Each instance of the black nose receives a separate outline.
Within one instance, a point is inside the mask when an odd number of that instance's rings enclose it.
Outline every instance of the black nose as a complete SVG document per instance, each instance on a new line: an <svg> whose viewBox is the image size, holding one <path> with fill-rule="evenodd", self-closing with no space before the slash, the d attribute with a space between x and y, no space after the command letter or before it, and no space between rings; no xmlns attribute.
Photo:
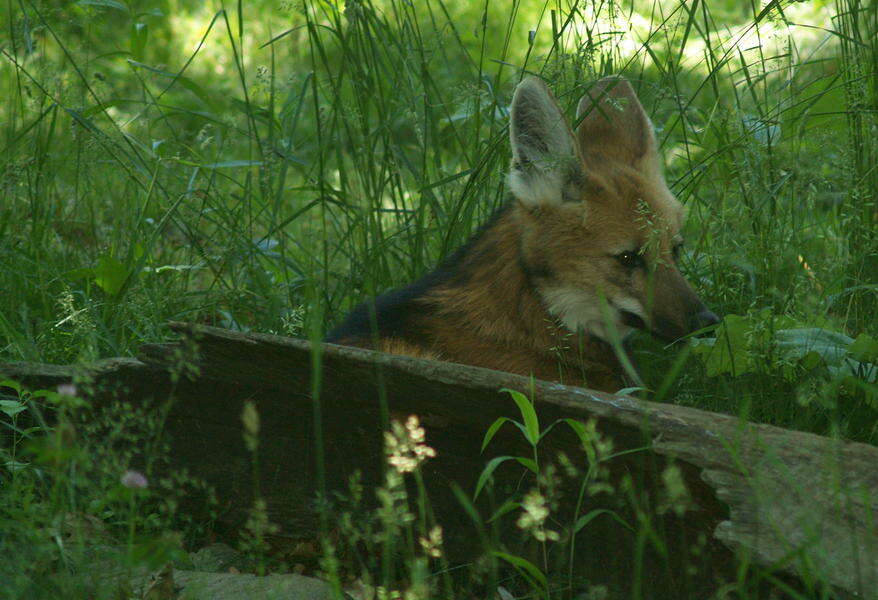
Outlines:
<svg viewBox="0 0 878 600"><path fill-rule="evenodd" d="M718 324L720 320L715 313L706 308L705 308L691 318L691 326L693 330L698 330L710 326Z"/></svg>

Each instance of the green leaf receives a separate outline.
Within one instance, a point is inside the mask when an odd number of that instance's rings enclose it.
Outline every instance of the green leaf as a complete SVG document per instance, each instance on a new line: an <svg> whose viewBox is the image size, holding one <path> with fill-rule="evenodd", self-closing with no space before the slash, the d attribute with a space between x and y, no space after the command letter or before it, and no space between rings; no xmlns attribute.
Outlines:
<svg viewBox="0 0 878 600"><path fill-rule="evenodd" d="M585 424L577 420L570 418L562 419L574 432L577 436L587 457L589 465L593 464L597 459L596 451L592 443L593 441L593 436Z"/></svg>
<svg viewBox="0 0 878 600"><path fill-rule="evenodd" d="M491 516L488 520L488 522L492 522L504 515L514 510L522 507L521 503L513 500L509 499L500 506Z"/></svg>
<svg viewBox="0 0 878 600"><path fill-rule="evenodd" d="M493 551L493 555L505 561L511 565L526 579L530 582L533 587L539 586L545 595L547 587L547 580L544 574L532 563L523 558L498 551Z"/></svg>
<svg viewBox="0 0 878 600"><path fill-rule="evenodd" d="M129 275L129 271L123 263L111 255L107 254L99 258L98 263L93 272L95 282L108 296L115 297L123 287Z"/></svg>
<svg viewBox="0 0 878 600"><path fill-rule="evenodd" d="M259 106L253 103L252 99L249 101L243 101L233 97L230 102L233 107L242 113L264 122L273 122L276 127L281 127L280 123L275 119L273 114L264 106Z"/></svg>
<svg viewBox="0 0 878 600"><path fill-rule="evenodd" d="M245 160L230 160L226 161L204 164L198 166L207 169L234 168L261 166L263 161Z"/></svg>
<svg viewBox="0 0 878 600"><path fill-rule="evenodd" d="M800 365L807 371L812 370L824 364L824 362L820 354L817 352L812 351L805 355L800 361Z"/></svg>
<svg viewBox="0 0 878 600"><path fill-rule="evenodd" d="M574 525L572 531L573 535L577 533L589 523L596 518L602 515L606 514L610 516L619 523L628 529L634 531L632 527L614 511L607 509L595 509L579 518Z"/></svg>
<svg viewBox="0 0 878 600"><path fill-rule="evenodd" d="M130 34L131 54L136 58L141 60L144 56L144 51L147 45L149 30L148 24L141 21L139 21L132 24L131 35Z"/></svg>
<svg viewBox="0 0 878 600"><path fill-rule="evenodd" d="M439 180L425 185L418 190L420 192L424 192L431 189L445 185L460 178L464 177L472 173L473 169L467 169L451 175L450 175Z"/></svg>
<svg viewBox="0 0 878 600"><path fill-rule="evenodd" d="M528 442L535 447L539 441L540 435L539 422L533 405L525 395L518 391L507 388L504 388L499 391L509 393L517 405L524 421L525 435Z"/></svg>
<svg viewBox="0 0 878 600"><path fill-rule="evenodd" d="M852 373L868 382L874 381L878 375L878 368L871 361L876 360L874 355L878 350L878 342L866 334L861 335L855 340L839 332L816 328L790 329L778 331L776 335L778 352L785 361L795 363L804 368L810 370L820 367L824 368L831 378L844 378ZM796 375L790 370L789 377Z"/></svg>
<svg viewBox="0 0 878 600"><path fill-rule="evenodd" d="M775 334L775 342L779 355L791 361L797 361L803 358L811 352L816 352L829 364L839 364L845 356L848 348L854 340L842 333L820 328L798 328L778 330Z"/></svg>
<svg viewBox="0 0 878 600"><path fill-rule="evenodd" d="M712 377L725 373L737 376L752 370L752 359L749 351L747 335L749 329L747 318L734 314L725 316L722 323L717 329L717 336L714 340L710 338L693 340L693 353L702 356L708 376Z"/></svg>
<svg viewBox="0 0 878 600"><path fill-rule="evenodd" d="M6 379L8 380L0 380L0 388L7 388L15 390L20 396L23 388L21 384L15 381Z"/></svg>
<svg viewBox="0 0 878 600"><path fill-rule="evenodd" d="M867 404L874 409L878 409L878 385L873 383L864 381L858 377L847 375L841 378L841 383L847 390L859 390L863 392Z"/></svg>
<svg viewBox="0 0 878 600"><path fill-rule="evenodd" d="M505 417L500 417L494 421L488 429L484 437L481 447L481 451L484 452L485 449L502 425L507 422L515 422Z"/></svg>
<svg viewBox="0 0 878 600"><path fill-rule="evenodd" d="M140 12L136 13L136 18L140 18L145 16L154 17L160 18L165 16L161 10L157 8L150 8L152 9L147 9Z"/></svg>
<svg viewBox="0 0 878 600"><path fill-rule="evenodd" d="M590 436L589 436L585 426L582 422L571 418L566 418L562 420L572 429L579 439L581 443L585 444L590 440Z"/></svg>
<svg viewBox="0 0 878 600"><path fill-rule="evenodd" d="M547 427L541 431L540 436L540 440L547 436L559 423L563 423L566 419L558 419L552 423Z"/></svg>
<svg viewBox="0 0 878 600"><path fill-rule="evenodd" d="M837 303L837 302L846 298L851 294L859 292L871 292L874 294L878 295L878 284L862 284L858 285L852 286L843 290L837 294L831 295L826 298L827 305L831 306Z"/></svg>
<svg viewBox="0 0 878 600"><path fill-rule="evenodd" d="M878 363L878 340L865 333L860 335L848 346L847 350L848 354L858 361Z"/></svg>
<svg viewBox="0 0 878 600"><path fill-rule="evenodd" d="M18 461L12 460L8 460L3 463L4 468L11 472L17 472L25 469L31 466L29 463Z"/></svg>
<svg viewBox="0 0 878 600"><path fill-rule="evenodd" d="M797 377L799 367L812 370L821 366L832 374L845 366L845 360L850 358L849 348L854 340L840 332L818 327L798 328L790 317L775 315L766 309L746 316L728 315L718 329L716 338L693 341L691 351L702 358L709 376L727 373L736 376L751 372L771 373L779 370L787 378Z"/></svg>
<svg viewBox="0 0 878 600"><path fill-rule="evenodd" d="M0 400L0 412L4 413L10 417L13 417L17 414L25 410L26 410L26 405L20 401L14 400Z"/></svg>
<svg viewBox="0 0 878 600"><path fill-rule="evenodd" d="M480 475L474 492L473 499L477 499L483 487L499 465L507 461L516 459L518 457L508 456L495 457L495 458L488 462Z"/></svg>
<svg viewBox="0 0 878 600"><path fill-rule="evenodd" d="M644 391L647 392L651 391L648 387L640 386L624 387L615 392L615 395L630 396L635 393Z"/></svg>
<svg viewBox="0 0 878 600"><path fill-rule="evenodd" d="M178 83L197 97L209 107L212 111L217 112L218 105L210 95L200 86L192 80L185 76L179 73L173 73L147 65L137 61L129 59L127 62L131 65L173 80L171 85Z"/></svg>
<svg viewBox="0 0 878 600"><path fill-rule="evenodd" d="M532 459L525 457L515 457L518 462L530 470L535 474L539 474L538 469L536 462Z"/></svg>
<svg viewBox="0 0 878 600"><path fill-rule="evenodd" d="M466 495L465 493L456 482L451 482L451 488L453 493L475 524L482 525L482 519L477 509Z"/></svg>
<svg viewBox="0 0 878 600"><path fill-rule="evenodd" d="M86 6L92 6L115 9L126 13L130 12L127 6L122 3L115 0L78 0L77 5Z"/></svg>

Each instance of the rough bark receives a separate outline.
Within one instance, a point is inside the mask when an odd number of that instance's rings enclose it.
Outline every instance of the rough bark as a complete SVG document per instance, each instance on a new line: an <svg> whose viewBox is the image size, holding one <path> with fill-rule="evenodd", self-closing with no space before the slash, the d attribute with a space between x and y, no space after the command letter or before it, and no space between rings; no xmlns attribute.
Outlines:
<svg viewBox="0 0 878 600"><path fill-rule="evenodd" d="M182 342L144 346L140 359L110 359L86 369L17 363L0 366L0 376L46 387L88 374L99 397L122 393L131 401L176 399L166 425L174 441L175 462L214 484L227 507L226 520L240 519L252 498L251 462L242 442L239 417L244 400L255 400L263 423L260 438L260 485L274 521L292 532L314 531L313 493L321 486L343 490L352 470L360 470L366 484L381 482L381 433L388 414L419 414L438 457L425 465L425 479L438 515L461 525L460 540L467 541L466 522L449 485L453 482L469 492L490 455L527 452L516 429L502 430L486 455L479 452L483 434L496 417L517 415L517 409L502 387L533 393L543 427L558 418L597 419L600 430L614 440L616 449L648 448L607 464L646 491L638 497L669 549L647 558L656 562L644 568L656 597L678 594L723 573L733 573L733 551L747 553L756 564L830 582L838 589L859 597L878 598L878 447L745 422L731 416L589 391L468 366L403 357L326 344L315 354L309 341L176 323L170 326L183 337ZM595 521L583 532L600 552L586 551L581 565L589 577L630 564L632 540L612 523ZM694 506L682 516L660 510L663 472L670 460L680 467ZM560 449L574 458L578 444L573 435L559 427L545 439L544 457ZM684 575L682 554L701 547L697 574ZM510 466L507 482L521 475ZM322 453L324 470L316 468Z"/></svg>

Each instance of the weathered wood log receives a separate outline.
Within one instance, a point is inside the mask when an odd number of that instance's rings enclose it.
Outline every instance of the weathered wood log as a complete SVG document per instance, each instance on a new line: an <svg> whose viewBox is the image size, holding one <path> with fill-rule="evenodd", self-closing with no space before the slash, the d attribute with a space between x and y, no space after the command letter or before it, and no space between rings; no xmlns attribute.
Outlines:
<svg viewBox="0 0 878 600"><path fill-rule="evenodd" d="M316 354L308 341L175 323L170 327L183 336L182 342L144 346L141 359L113 359L88 370L98 395L123 388L130 400L177 398L167 424L174 441L175 462L213 483L230 508L226 518L237 519L252 497L252 477L238 419L244 400L256 401L263 423L260 440L261 487L275 522L295 532L315 529L312 501L319 478L315 450L321 438L327 488L341 490L353 469L361 470L366 484L381 481L383 401L392 413L419 414L438 457L426 465L425 480L440 518L464 520L448 484L454 481L469 491L489 456L479 454L483 433L496 418L518 413L503 387L532 392L543 425L563 417L598 420L600 430L613 439L617 449L649 447L609 466L631 475L653 503L661 493L661 473L671 459L681 468L694 507L681 517L655 510L651 526L660 530L668 549L649 559L661 564L644 567L652 597L684 597L679 590L711 582L708 573L734 570L734 551L747 554L756 564L832 583L837 589L858 597L878 598L878 447L740 421L737 417L589 391L473 367L390 355L326 344ZM583 570L592 580L624 584L632 541L611 522L592 522L583 533L600 552L585 551ZM82 369L21 364L0 365L0 375L35 385L53 385L82 374ZM575 455L577 440L559 428L545 439L548 448ZM497 436L496 453L522 453L520 434L511 429ZM692 563L691 548L701 547L696 573L687 575L677 569ZM319 386L311 380L319 372Z"/></svg>

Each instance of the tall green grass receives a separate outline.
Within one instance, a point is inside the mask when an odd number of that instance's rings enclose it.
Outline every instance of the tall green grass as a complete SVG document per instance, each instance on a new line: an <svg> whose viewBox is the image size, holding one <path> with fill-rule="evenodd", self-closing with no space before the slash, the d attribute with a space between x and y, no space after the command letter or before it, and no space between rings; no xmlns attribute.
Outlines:
<svg viewBox="0 0 878 600"><path fill-rule="evenodd" d="M47 3L6 4L2 67L3 172L0 323L4 359L64 362L135 352L139 343L163 338L162 323L170 319L202 321L233 328L299 333L302 321L316 306L326 327L362 299L413 279L458 246L505 198L503 174L508 162L507 109L513 85L527 72L542 75L571 110L589 82L608 73L623 73L633 81L658 129L671 187L688 208L686 272L717 313L747 315L768 330L795 325L874 336L876 299L875 7L848 0L785 4L547 2L542 4L362 2L244 3L214 12L173 1L160 4L77 2L61 10ZM822 384L805 391L814 369L784 377L769 348L753 350L764 358L757 377L708 376L691 360L665 396L713 409L737 413L744 405L756 419L827 432L831 428ZM657 389L666 364L678 351L640 343L649 387ZM871 440L870 428L845 427L846 434Z"/></svg>

